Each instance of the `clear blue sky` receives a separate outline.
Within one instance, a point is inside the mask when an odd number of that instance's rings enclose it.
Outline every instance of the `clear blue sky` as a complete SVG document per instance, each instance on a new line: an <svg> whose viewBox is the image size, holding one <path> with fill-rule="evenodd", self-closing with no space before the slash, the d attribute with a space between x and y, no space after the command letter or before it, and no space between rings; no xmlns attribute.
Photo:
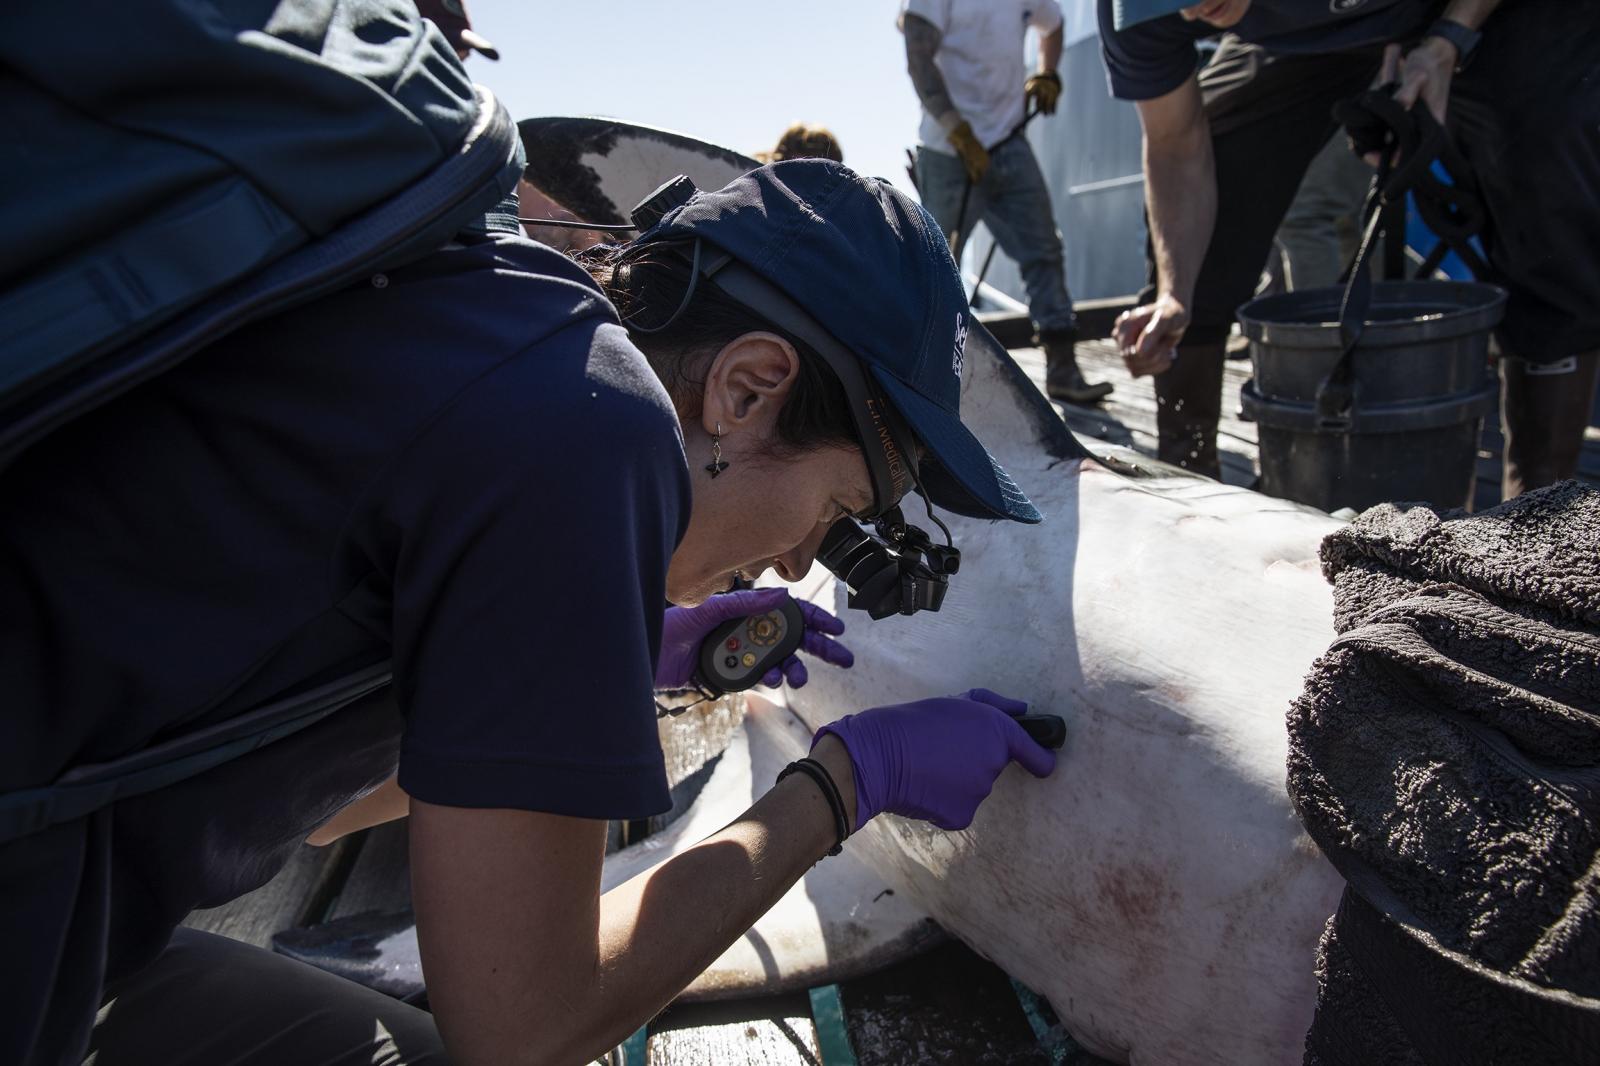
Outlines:
<svg viewBox="0 0 1600 1066"><path fill-rule="evenodd" d="M799 120L828 125L840 139L848 166L908 189L903 150L915 141L920 107L906 75L902 39L895 26L897 0L809 0L801 4L749 0L467 0L474 27L496 45L502 57L497 64L474 55L466 64L474 79L497 93L516 119L547 115L604 115L678 130L746 153L770 148L787 124Z"/></svg>

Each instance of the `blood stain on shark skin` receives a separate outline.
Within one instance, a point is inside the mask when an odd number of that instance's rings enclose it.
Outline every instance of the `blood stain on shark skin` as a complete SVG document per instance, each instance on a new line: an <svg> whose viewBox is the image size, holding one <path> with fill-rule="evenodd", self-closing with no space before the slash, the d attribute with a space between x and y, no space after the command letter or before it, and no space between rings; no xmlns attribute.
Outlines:
<svg viewBox="0 0 1600 1066"><path fill-rule="evenodd" d="M1170 910L1180 899L1175 889L1168 885L1162 871L1153 865L1138 864L1129 866L1117 866L1096 871L1095 880L1098 897L1103 901L1130 926L1143 926L1157 922L1163 913Z"/></svg>

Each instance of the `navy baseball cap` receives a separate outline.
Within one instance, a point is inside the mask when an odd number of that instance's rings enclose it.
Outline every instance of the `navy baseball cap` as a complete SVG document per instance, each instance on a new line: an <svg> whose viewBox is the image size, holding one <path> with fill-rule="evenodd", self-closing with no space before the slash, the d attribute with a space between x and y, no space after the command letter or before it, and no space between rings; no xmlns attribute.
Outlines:
<svg viewBox="0 0 1600 1066"><path fill-rule="evenodd" d="M1114 28L1119 31L1139 23L1174 13L1196 2L1196 0L1112 0L1114 19Z"/></svg>
<svg viewBox="0 0 1600 1066"><path fill-rule="evenodd" d="M959 418L959 406L965 339L972 322L966 294L944 236L926 209L885 181L862 177L837 162L811 158L776 162L742 175L719 191L699 191L640 235L635 244L699 239L722 253L704 271L716 285L815 348L838 371L828 348L842 349L865 367L883 397L925 450L917 471L930 502L962 515L1036 523L1041 514ZM870 467L883 462L870 440L884 421L866 398L871 421L857 415ZM839 373L848 394L854 392L848 374ZM901 459L889 446L890 467ZM774 288L781 296L760 299Z"/></svg>

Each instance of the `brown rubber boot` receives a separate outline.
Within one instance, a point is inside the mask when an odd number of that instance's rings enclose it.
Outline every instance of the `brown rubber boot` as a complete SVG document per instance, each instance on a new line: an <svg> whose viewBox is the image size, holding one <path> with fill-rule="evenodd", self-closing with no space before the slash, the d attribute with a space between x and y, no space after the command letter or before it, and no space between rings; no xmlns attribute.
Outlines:
<svg viewBox="0 0 1600 1066"><path fill-rule="evenodd" d="M1221 406L1221 388L1225 355L1225 344L1180 345L1173 366L1154 377L1157 401L1158 457L1163 461L1217 480L1222 480L1216 440Z"/></svg>
<svg viewBox="0 0 1600 1066"><path fill-rule="evenodd" d="M1113 386L1108 382L1089 384L1078 367L1075 355L1076 330L1054 330L1040 333L1037 339L1045 354L1047 364L1046 393L1052 399L1080 405L1089 405L1099 402L1113 391Z"/></svg>
<svg viewBox="0 0 1600 1066"><path fill-rule="evenodd" d="M1502 383L1502 426L1504 435L1503 498L1508 500L1522 493L1575 475L1600 369L1600 352L1590 352L1550 364L1532 364L1520 358L1504 357L1500 360Z"/></svg>

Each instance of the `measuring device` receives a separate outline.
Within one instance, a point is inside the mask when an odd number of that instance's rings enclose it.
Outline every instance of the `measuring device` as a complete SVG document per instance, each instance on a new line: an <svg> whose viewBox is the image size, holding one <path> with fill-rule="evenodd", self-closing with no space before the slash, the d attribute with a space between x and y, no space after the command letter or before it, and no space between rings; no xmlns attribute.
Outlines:
<svg viewBox="0 0 1600 1066"><path fill-rule="evenodd" d="M781 606L765 613L730 620L712 630L701 644L697 682L713 696L750 689L800 647L804 633L804 620L797 601L789 597ZM1048 749L1060 749L1066 740L1066 724L1061 716L1046 714L1025 714L1015 719L1035 742Z"/></svg>
<svg viewBox="0 0 1600 1066"><path fill-rule="evenodd" d="M804 620L797 602L791 596L779 607L769 612L731 620L715 628L701 644L697 680L704 689L715 695L745 690L757 684L768 671L779 665L800 647L804 634Z"/></svg>

